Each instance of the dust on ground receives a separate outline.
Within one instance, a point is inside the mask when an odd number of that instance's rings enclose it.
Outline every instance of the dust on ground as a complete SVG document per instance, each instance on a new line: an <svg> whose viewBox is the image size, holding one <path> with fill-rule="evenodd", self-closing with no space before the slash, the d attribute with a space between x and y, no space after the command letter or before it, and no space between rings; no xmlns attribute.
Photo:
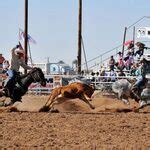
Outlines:
<svg viewBox="0 0 150 150"><path fill-rule="evenodd" d="M95 95L91 103L96 107L95 110L91 110L88 105L78 99L70 100L54 107L60 111L59 113L41 112L37 112L45 103L48 97L49 96L31 95L25 95L23 98L23 103L19 104L18 109L26 112L6 112L0 113L0 149L4 148L11 149L15 148L22 149L62 149L60 150L80 149L85 150L90 149L136 149L150 149L150 106L146 107L139 112L138 113L130 111L114 112L108 110L131 110L138 105L134 101L130 100L131 104L129 106L124 104L120 101L116 99L111 97L103 96L100 94L95 94Z"/></svg>

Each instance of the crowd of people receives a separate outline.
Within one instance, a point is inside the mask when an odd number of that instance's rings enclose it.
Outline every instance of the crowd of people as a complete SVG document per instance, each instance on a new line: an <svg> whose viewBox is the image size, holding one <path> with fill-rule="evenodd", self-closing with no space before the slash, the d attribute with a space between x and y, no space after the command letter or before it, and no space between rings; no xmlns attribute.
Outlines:
<svg viewBox="0 0 150 150"><path fill-rule="evenodd" d="M110 57L107 64L107 68L106 66L101 66L100 72L100 76L104 76L103 81L115 81L116 77L121 76L119 77L128 76L138 76L139 74L139 69L142 64L143 60L143 54L145 49L149 49L141 42L138 42L134 44L133 40L128 43L127 50L126 54L121 53L123 52L118 52L117 54L117 58L115 59L113 55L111 56Z"/></svg>

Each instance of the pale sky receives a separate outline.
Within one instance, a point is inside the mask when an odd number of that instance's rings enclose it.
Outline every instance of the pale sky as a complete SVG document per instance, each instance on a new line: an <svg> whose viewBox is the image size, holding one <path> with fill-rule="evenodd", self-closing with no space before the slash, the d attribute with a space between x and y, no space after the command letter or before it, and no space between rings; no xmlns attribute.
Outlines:
<svg viewBox="0 0 150 150"><path fill-rule="evenodd" d="M48 56L51 62L57 62L61 60L71 65L72 61L77 58L77 51L78 47L77 43L78 37L78 0L29 0L29 11L28 26L29 34L36 40L37 44L31 44L31 49L32 57L34 62L46 62ZM87 60L90 60L115 47L122 44L123 38L124 28L130 26L139 19L144 16L150 16L150 10L149 8L150 4L150 0L83 0L83 20L82 33ZM0 7L0 16L1 20L0 27L0 51L6 58L9 58L9 53L10 49L14 47L18 42L18 36L19 28L24 29L24 0L1 0ZM145 18L135 25L135 27L150 27L150 18ZM132 27L127 33L127 39L131 37L133 31ZM81 62L84 63L84 58Z"/></svg>

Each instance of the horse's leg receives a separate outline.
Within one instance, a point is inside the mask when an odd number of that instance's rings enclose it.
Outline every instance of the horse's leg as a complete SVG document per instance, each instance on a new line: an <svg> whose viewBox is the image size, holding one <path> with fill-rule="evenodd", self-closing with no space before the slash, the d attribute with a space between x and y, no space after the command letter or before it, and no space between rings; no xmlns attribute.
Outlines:
<svg viewBox="0 0 150 150"><path fill-rule="evenodd" d="M124 103L128 105L130 104L129 99L128 101L128 96L124 95L122 97L123 104Z"/></svg>
<svg viewBox="0 0 150 150"><path fill-rule="evenodd" d="M82 94L81 96L81 100L82 100L89 105L91 109L95 109L95 107L89 102L90 98L87 98L86 94Z"/></svg>
<svg viewBox="0 0 150 150"><path fill-rule="evenodd" d="M132 99L134 99L138 104L140 100L140 98L137 93L137 90L133 89L132 88L130 95Z"/></svg>

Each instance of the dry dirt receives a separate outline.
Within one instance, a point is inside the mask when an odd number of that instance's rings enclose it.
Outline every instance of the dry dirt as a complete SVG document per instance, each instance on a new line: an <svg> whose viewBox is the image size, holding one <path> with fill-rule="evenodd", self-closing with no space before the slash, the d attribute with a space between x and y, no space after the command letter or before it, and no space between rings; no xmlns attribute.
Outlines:
<svg viewBox="0 0 150 150"><path fill-rule="evenodd" d="M131 111L133 107L137 106L136 102L131 101L131 105L129 106L126 105L114 98L104 97L99 94L95 94L92 103L96 106L95 110L91 110L85 103L77 99L67 101L55 107L60 111L59 113L41 112L37 112L40 107L44 104L48 96L42 96L38 95L34 96L30 95L23 96L23 103L18 105L18 109L28 112L0 112L0 149L6 148L7 149L41 149L73 150L77 150L79 149L83 150L116 149L130 149L134 150L141 149L147 150L150 149L150 106L146 107L139 112L133 112ZM121 111L116 113L116 110Z"/></svg>

